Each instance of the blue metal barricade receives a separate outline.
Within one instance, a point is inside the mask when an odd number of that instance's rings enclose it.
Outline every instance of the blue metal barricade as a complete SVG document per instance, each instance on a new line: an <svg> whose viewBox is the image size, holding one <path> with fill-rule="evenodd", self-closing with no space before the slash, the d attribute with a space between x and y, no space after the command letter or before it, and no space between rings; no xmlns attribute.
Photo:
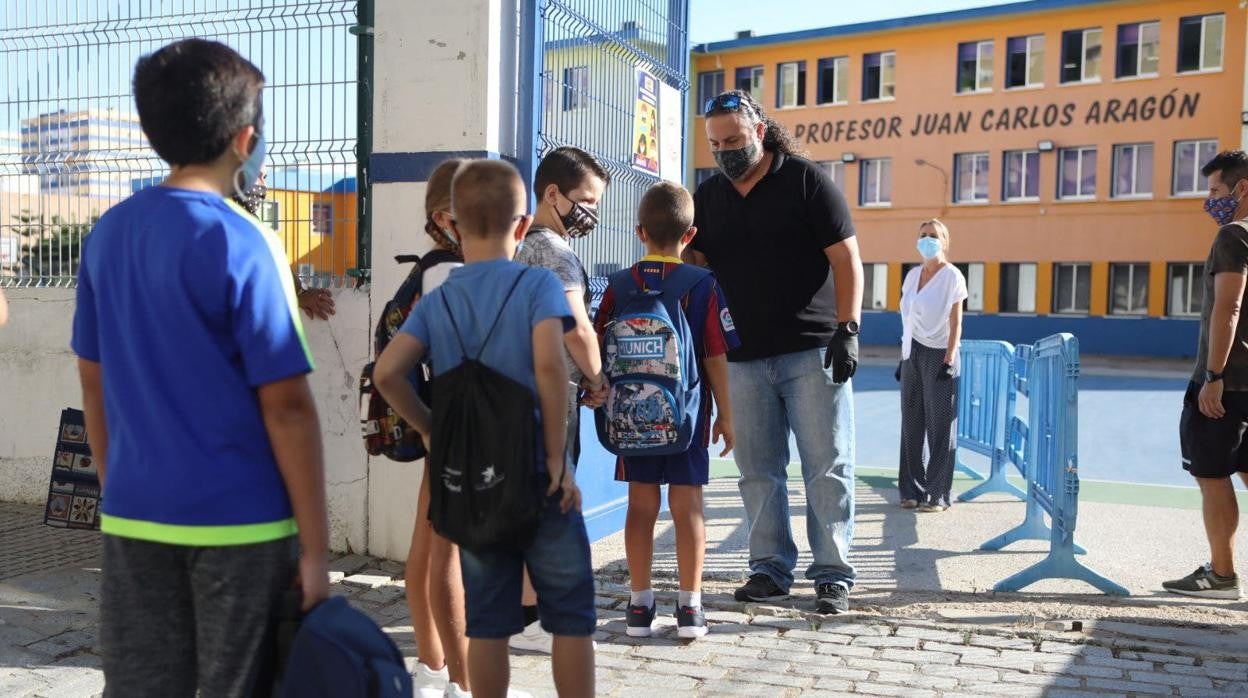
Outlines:
<svg viewBox="0 0 1248 698"><path fill-rule="evenodd" d="M1006 480L1006 469L1009 462L1007 431L1015 410L1015 348L1007 342L979 340L969 340L962 343L960 350L961 370L957 422L958 447L990 458L990 473L986 480L959 496L959 501L969 501L989 492L1004 492L1025 500L1027 494ZM982 475L965 465L959 457L957 468L983 480Z"/></svg>
<svg viewBox="0 0 1248 698"><path fill-rule="evenodd" d="M1018 527L984 544L981 549L995 550L1021 539L1050 537L1050 552L1044 560L994 585L995 591L1017 591L1042 579L1059 578L1082 580L1106 594L1127 595L1127 590L1080 563L1074 556L1084 551L1074 543L1079 491L1077 447L1078 437L1078 395L1077 382L1079 371L1078 340L1070 334L1059 334L1041 340L1034 347L1018 352L1019 362L1027 368L1018 370L1026 379L1017 382L1021 397L1026 399L1026 424L1019 422L1011 431L1010 450L1014 462L1021 454L1028 486L1026 520ZM1046 532L1042 516L1047 512L1053 526Z"/></svg>

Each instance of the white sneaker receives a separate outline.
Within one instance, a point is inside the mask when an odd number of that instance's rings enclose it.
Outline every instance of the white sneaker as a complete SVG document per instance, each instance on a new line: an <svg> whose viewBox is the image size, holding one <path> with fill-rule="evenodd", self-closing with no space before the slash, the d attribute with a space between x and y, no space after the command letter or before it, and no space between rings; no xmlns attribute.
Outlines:
<svg viewBox="0 0 1248 698"><path fill-rule="evenodd" d="M448 682L443 695L447 698L471 698L472 693L468 691L464 691L456 682Z"/></svg>
<svg viewBox="0 0 1248 698"><path fill-rule="evenodd" d="M441 670L434 671L423 663L418 661L413 676L413 684L417 698L440 698L445 694L449 680L448 669L444 666Z"/></svg>
<svg viewBox="0 0 1248 698"><path fill-rule="evenodd" d="M535 621L525 627L521 633L510 636L509 645L510 649L522 650L550 654L553 647L553 636L542 628L539 621Z"/></svg>

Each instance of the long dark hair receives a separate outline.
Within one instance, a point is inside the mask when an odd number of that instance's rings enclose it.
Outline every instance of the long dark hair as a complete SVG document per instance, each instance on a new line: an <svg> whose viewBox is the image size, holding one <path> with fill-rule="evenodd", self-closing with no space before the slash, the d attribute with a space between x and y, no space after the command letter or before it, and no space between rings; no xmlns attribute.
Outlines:
<svg viewBox="0 0 1248 698"><path fill-rule="evenodd" d="M752 124L765 123L766 129L763 140L763 148L768 151L800 156L806 155L799 143L785 127L764 113L761 106L747 91L733 90L720 95L710 110L706 112L707 117L723 114L740 114ZM743 106L730 110L720 105L719 101L726 95L732 95L739 98Z"/></svg>

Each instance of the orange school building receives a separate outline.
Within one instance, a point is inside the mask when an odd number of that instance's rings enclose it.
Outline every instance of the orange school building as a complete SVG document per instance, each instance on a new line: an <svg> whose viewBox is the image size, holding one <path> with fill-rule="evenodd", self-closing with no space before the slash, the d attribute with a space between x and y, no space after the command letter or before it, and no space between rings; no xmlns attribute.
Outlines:
<svg viewBox="0 0 1248 698"><path fill-rule="evenodd" d="M809 158L826 166L851 205L866 272L864 339L878 345L900 341L899 302L903 274L919 260L914 244L919 221L939 216L951 230L951 256L969 280L965 336L1027 342L1058 331L1075 332L1085 353L1190 357L1195 351L1204 262L1217 227L1201 208L1208 188L1198 170L1216 151L1243 148L1248 112L1245 89L1245 12L1236 0L1105 1L1034 0L1007 5L757 37L744 31L737 39L695 46L692 63L695 118L689 133L695 184L715 170L700 118L704 101L725 89L749 89L771 116L795 133Z"/></svg>

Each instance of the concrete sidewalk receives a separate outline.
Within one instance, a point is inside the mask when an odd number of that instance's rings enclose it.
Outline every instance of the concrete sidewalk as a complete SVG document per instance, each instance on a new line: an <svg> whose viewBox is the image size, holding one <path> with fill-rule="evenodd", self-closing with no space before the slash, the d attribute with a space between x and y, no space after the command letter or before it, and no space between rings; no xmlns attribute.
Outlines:
<svg viewBox="0 0 1248 698"><path fill-rule="evenodd" d="M1248 602L1215 602L1166 596L1156 590L1160 578L1184 573L1203 561L1204 542L1197 511L1089 502L1080 510L1079 540L1090 549L1085 562L1137 594L1127 599L1109 599L1078 583L1046 582L1021 594L992 594L991 584L1043 557L1038 542L995 554L975 551L977 544L1021 521L1023 504L1001 498L960 505L943 514L919 515L896 508L888 480L869 476L860 479L854 561L861 575L849 616L825 617L810 613L814 591L799 581L794 602L776 607L736 603L729 593L746 573L745 527L734 481L716 479L707 490L708 539L706 606L712 625L710 636L689 644L674 638L674 537L668 519L661 520L656 558L662 631L644 641L624 635L623 607L627 598L621 536L613 536L593 546L599 577L598 689L601 695L685 694L941 696L1184 695L1248 695ZM103 689L96 638L98 579L96 534L48 529L39 524L39 507L0 505L0 696L94 697ZM415 652L403 597L402 565L353 555L336 559L334 593L348 596L386 628L408 658ZM512 684L538 695L554 694L546 656L515 655ZM805 528L799 481L794 483L794 531L803 549ZM1069 621L1082 621L1082 630L1071 631Z"/></svg>

